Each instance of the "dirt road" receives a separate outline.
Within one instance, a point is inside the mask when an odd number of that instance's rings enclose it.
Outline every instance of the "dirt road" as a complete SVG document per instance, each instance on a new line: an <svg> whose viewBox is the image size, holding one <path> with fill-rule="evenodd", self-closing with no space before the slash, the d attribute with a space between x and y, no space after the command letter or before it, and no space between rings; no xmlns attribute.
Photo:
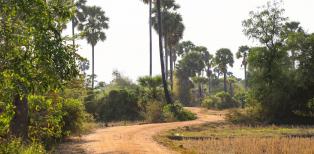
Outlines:
<svg viewBox="0 0 314 154"><path fill-rule="evenodd" d="M81 137L79 141L66 143L67 144L62 145L62 153L75 153L108 154L171 154L175 152L169 150L163 146L159 144L153 140L153 136L160 132L180 127L193 125L205 123L214 121L223 120L223 116L219 114L206 114L199 108L186 108L198 115L198 119L193 121L179 122L168 123L150 124L141 125L125 126L114 127L97 129L92 133Z"/></svg>

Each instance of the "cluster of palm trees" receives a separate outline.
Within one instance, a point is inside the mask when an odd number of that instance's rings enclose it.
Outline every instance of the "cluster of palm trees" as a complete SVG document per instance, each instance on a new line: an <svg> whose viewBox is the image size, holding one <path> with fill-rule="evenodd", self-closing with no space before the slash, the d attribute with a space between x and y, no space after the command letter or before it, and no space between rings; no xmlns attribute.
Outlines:
<svg viewBox="0 0 314 154"><path fill-rule="evenodd" d="M182 16L176 11L181 7L175 3L175 0L140 0L149 5L149 40L150 66L149 75L152 76L152 28L154 28L159 35L159 45L162 77L166 99L168 103L173 103L169 92L167 82L170 78L170 86L173 90L173 75L174 69L176 62L178 56L182 58L185 54L192 50L195 50L202 55L200 60L204 62L204 66L207 78L208 78L208 89L210 92L211 82L211 77L213 73L213 65L217 65L218 77L220 73L224 75L224 91L227 92L227 69L228 65L232 67L234 62L233 56L232 52L228 49L223 48L217 51L215 57L208 52L206 47L199 46L195 46L192 42L188 41L179 42L182 38L185 27L183 23ZM243 58L243 64L245 72L245 87L247 87L246 76L246 66L247 53L249 49L247 46L241 46L237 54L237 58ZM195 78L195 81L203 82L206 80L200 80L201 73L198 74L198 79ZM170 71L169 68L169 63L170 65Z"/></svg>
<svg viewBox="0 0 314 154"><path fill-rule="evenodd" d="M175 3L175 0L142 0L145 4L149 4L149 25L150 51L150 77L152 74L152 28L154 28L159 35L159 45L161 66L161 70L164 88L167 103L172 103L172 100L169 91L168 87L167 80L170 79L171 87L172 89L173 81L173 72L175 64L176 54L176 48L180 40L182 39L184 30L185 28L183 23L182 16L175 11L181 7Z"/></svg>
<svg viewBox="0 0 314 154"><path fill-rule="evenodd" d="M86 4L86 0L72 0L72 3L76 10L74 15L72 18L72 26L73 44L74 48L75 46L75 38L78 36L87 40L87 43L91 45L92 47L92 73L91 78L92 90L94 87L94 80L95 76L94 69L94 49L96 45L99 41L103 41L107 38L106 37L104 30L109 28L108 23L109 19L105 16L105 13L100 7L96 6L87 6ZM75 35L75 28L79 29L80 34L79 35Z"/></svg>

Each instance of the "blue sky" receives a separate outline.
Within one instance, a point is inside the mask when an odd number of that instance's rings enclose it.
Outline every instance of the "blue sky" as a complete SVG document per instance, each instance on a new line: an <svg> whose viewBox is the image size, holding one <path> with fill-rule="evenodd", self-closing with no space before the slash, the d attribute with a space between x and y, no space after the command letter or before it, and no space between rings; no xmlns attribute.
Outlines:
<svg viewBox="0 0 314 154"><path fill-rule="evenodd" d="M95 72L97 75L97 81L105 81L107 84L112 78L112 70L118 70L135 81L140 76L148 75L149 71L148 21L148 6L144 5L140 0L88 0L88 5L96 5L102 7L106 14L110 19L109 26L111 27L106 31L107 39L105 42L99 42L95 49ZM206 46L213 55L219 48L229 48L234 54L240 45L256 45L257 43L249 40L243 35L242 30L241 22L248 17L249 12L267 3L267 0L176 0L181 7L179 11L183 17L183 21L186 27L183 40L190 40L197 45ZM307 32L314 32L314 0L283 0L283 7L286 11L285 14L291 21L299 21ZM157 34L154 32L153 40L154 45L153 50L153 74L160 74L160 69ZM91 47L87 44L85 40L77 41L80 46L79 53L84 57L91 59ZM242 61L236 60L234 68L229 69L238 77L243 78L243 68L240 67ZM70 35L70 28L65 32Z"/></svg>

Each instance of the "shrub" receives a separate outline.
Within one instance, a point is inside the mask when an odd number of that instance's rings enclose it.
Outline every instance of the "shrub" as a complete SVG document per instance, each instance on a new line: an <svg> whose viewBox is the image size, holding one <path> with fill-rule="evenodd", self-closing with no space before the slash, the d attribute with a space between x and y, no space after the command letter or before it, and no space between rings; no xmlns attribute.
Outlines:
<svg viewBox="0 0 314 154"><path fill-rule="evenodd" d="M206 108L209 109L213 109L218 108L219 100L219 98L214 96L210 96L205 98L202 100L201 106Z"/></svg>
<svg viewBox="0 0 314 154"><path fill-rule="evenodd" d="M137 98L133 91L123 90L114 90L110 91L108 96L105 98L103 98L101 103L102 105L99 112L100 118L101 121L105 121L106 122L111 121L132 120L139 118L139 107L137 103Z"/></svg>
<svg viewBox="0 0 314 154"><path fill-rule="evenodd" d="M60 100L61 99L55 99L55 101L53 101L42 96L37 96L33 95L28 97L29 105L29 136L31 140L39 142L43 141L44 143L48 145L49 144L56 139L62 137L63 118L64 114L62 111L62 104Z"/></svg>
<svg viewBox="0 0 314 154"><path fill-rule="evenodd" d="M37 96L33 95L28 97L29 105L29 138L33 141L39 142L43 142L45 146L49 149L51 145L55 143L60 139L73 133L77 133L82 130L83 122L85 121L87 114L85 113L83 104L79 100L73 99L63 99L59 97L52 99L47 98L43 96Z"/></svg>
<svg viewBox="0 0 314 154"><path fill-rule="evenodd" d="M2 102L0 102L0 137L2 136L6 136L8 134L9 130L9 128L10 122L14 114L13 108L12 104L6 104Z"/></svg>
<svg viewBox="0 0 314 154"><path fill-rule="evenodd" d="M207 98L203 99L202 104L201 102L202 107L205 107L209 109L223 109L239 107L240 105L240 104L237 100L232 97L227 93L223 92L219 92L214 96L208 96Z"/></svg>
<svg viewBox="0 0 314 154"><path fill-rule="evenodd" d="M88 90L87 92L87 96L84 99L84 103L86 111L91 114L96 118L98 116L97 113L99 109L100 103L99 105L99 101L96 100L96 93L92 90Z"/></svg>
<svg viewBox="0 0 314 154"><path fill-rule="evenodd" d="M8 140L0 140L0 153L3 154L45 154L46 152L44 148L41 144L35 143L36 142L27 145L23 144L21 139L10 139Z"/></svg>
<svg viewBox="0 0 314 154"><path fill-rule="evenodd" d="M156 122L162 122L164 120L163 117L162 103L158 102L154 101L156 102L151 102L146 105L146 112L144 114L145 119L149 122L155 123Z"/></svg>
<svg viewBox="0 0 314 154"><path fill-rule="evenodd" d="M260 125L262 120L260 115L260 111L255 107L253 108L248 108L239 110L239 109L232 110L227 114L226 115L226 120L232 123L237 124L254 125Z"/></svg>
<svg viewBox="0 0 314 154"><path fill-rule="evenodd" d="M165 121L182 121L193 120L197 118L195 114L183 108L181 104L180 103L177 103L173 104L168 104L163 107L163 113Z"/></svg>
<svg viewBox="0 0 314 154"><path fill-rule="evenodd" d="M62 111L64 114L62 120L63 118L64 125L62 131L63 131L63 135L67 136L73 133L78 133L81 131L82 131L83 122L87 119L88 116L84 109L83 103L78 100L74 99L67 99L63 101Z"/></svg>
<svg viewBox="0 0 314 154"><path fill-rule="evenodd" d="M216 97L219 97L220 98L220 102L217 107L218 109L222 109L231 108L239 107L239 103L233 98L231 97L229 93L221 92L219 93L218 94L217 92Z"/></svg>

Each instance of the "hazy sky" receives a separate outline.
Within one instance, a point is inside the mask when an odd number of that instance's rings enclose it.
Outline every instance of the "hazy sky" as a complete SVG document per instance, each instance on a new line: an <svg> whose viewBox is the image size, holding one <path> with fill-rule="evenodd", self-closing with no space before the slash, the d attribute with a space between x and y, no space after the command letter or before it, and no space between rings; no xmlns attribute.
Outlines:
<svg viewBox="0 0 314 154"><path fill-rule="evenodd" d="M112 78L112 70L118 70L135 81L140 76L149 75L149 69L148 22L148 6L143 4L140 0L88 0L88 5L94 5L101 6L106 13L106 16L110 18L109 24L110 28L106 30L107 40L104 42L99 42L95 48L95 72L97 75L97 81L105 81L107 84ZM190 40L197 45L206 46L213 55L219 48L229 48L235 54L239 46L248 44L251 45L255 44L243 35L241 22L248 17L249 12L267 3L267 0L176 0L181 7L179 11L182 15L184 24L186 28L184 34L184 40ZM314 0L283 0L283 6L286 10L285 14L290 20L299 21L307 32L314 32ZM158 41L156 33L154 31L153 40L153 74L160 74L160 69L158 45ZM80 45L79 53L83 56L91 60L91 48L84 40L76 42ZM240 67L241 61L237 59L233 69L229 69L238 77L243 77L243 69ZM68 29L67 33L71 32Z"/></svg>

